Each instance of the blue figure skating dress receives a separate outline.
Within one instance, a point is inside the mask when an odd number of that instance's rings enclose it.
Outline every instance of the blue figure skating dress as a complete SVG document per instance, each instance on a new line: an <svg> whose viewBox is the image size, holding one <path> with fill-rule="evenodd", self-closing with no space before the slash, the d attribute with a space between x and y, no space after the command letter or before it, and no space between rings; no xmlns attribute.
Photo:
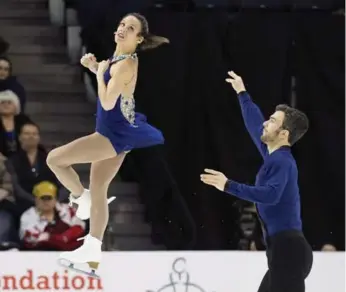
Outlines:
<svg viewBox="0 0 346 292"><path fill-rule="evenodd" d="M135 112L135 101L133 97L125 97L120 95L114 108L108 111L104 110L98 97L97 105L96 132L108 138L118 155L122 152L127 152L137 148L143 148L164 143L164 138L161 131L148 124L145 116ZM104 75L104 79L106 86L111 78L110 71L111 65L130 56L118 56L110 65ZM136 58L136 55L131 55L132 58Z"/></svg>

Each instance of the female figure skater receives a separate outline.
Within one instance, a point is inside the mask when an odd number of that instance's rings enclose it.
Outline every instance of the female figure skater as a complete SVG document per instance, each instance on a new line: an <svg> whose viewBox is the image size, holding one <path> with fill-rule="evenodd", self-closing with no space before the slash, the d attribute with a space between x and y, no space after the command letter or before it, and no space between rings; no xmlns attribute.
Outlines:
<svg viewBox="0 0 346 292"><path fill-rule="evenodd" d="M74 251L61 253L60 259L68 261L73 267L74 263L87 263L94 274L101 259L101 249L102 241L109 217L108 211L107 192L110 183L119 169L125 157L126 153L135 148L147 147L165 143L161 132L147 123L145 116L134 112L135 104L133 95L136 85L138 68L137 49L142 50L154 48L164 43L169 43L168 39L150 34L147 21L144 16L136 13L130 13L122 19L115 33L116 51L111 59L97 63L95 58L90 54L85 55L81 60L82 64L87 67L97 75L98 91L96 127L95 133L78 139L68 144L51 151L47 158L47 163L58 179L71 193L71 201L78 204L77 215L82 219L90 219L90 232L84 239L83 245ZM89 190L84 189L77 174L71 166L79 163L91 163Z"/></svg>

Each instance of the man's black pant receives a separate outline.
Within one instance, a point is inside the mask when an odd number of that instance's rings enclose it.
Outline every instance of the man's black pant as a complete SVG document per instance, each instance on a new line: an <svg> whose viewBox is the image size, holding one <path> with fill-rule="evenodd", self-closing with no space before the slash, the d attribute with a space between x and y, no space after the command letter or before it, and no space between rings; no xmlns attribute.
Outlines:
<svg viewBox="0 0 346 292"><path fill-rule="evenodd" d="M269 268L262 281L258 292L305 292L305 280L311 271L313 259L312 249L301 232L297 231L283 231L267 239L267 250L268 266Z"/></svg>

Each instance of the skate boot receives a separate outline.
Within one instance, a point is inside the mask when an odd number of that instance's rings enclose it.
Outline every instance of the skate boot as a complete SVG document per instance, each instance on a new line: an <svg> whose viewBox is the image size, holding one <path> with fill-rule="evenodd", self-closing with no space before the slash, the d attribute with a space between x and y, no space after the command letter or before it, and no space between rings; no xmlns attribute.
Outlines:
<svg viewBox="0 0 346 292"><path fill-rule="evenodd" d="M84 242L82 246L75 250L70 252L64 252L60 254L58 262L62 266L68 269L96 278L100 278L96 273L96 271L102 258L102 248L101 250L102 242L99 240L89 235L84 238ZM84 267L80 267L86 264L88 268Z"/></svg>
<svg viewBox="0 0 346 292"><path fill-rule="evenodd" d="M91 200L91 195L89 190L85 189L82 195L78 197L76 197L71 194L70 195L70 206L73 206L73 204L77 204L78 206L76 213L77 217L82 220L86 220L90 218ZM109 198L108 199L108 204L109 204L117 197L111 197Z"/></svg>

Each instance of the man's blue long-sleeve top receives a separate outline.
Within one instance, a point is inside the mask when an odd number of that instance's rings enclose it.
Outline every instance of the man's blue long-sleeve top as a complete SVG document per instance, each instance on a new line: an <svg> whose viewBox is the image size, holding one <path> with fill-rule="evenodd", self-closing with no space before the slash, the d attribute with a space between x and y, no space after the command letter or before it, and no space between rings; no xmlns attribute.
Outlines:
<svg viewBox="0 0 346 292"><path fill-rule="evenodd" d="M300 197L298 183L298 172L295 160L291 153L290 147L284 146L269 154L266 146L261 140L263 129L264 118L258 106L254 103L247 92L241 92L238 96L245 125L251 137L262 156L264 161L256 177L256 182L254 186L238 183L229 179L225 187L225 192L245 200L256 203L257 211L264 230L264 237L273 235L278 232L286 230L302 230L300 203Z"/></svg>

